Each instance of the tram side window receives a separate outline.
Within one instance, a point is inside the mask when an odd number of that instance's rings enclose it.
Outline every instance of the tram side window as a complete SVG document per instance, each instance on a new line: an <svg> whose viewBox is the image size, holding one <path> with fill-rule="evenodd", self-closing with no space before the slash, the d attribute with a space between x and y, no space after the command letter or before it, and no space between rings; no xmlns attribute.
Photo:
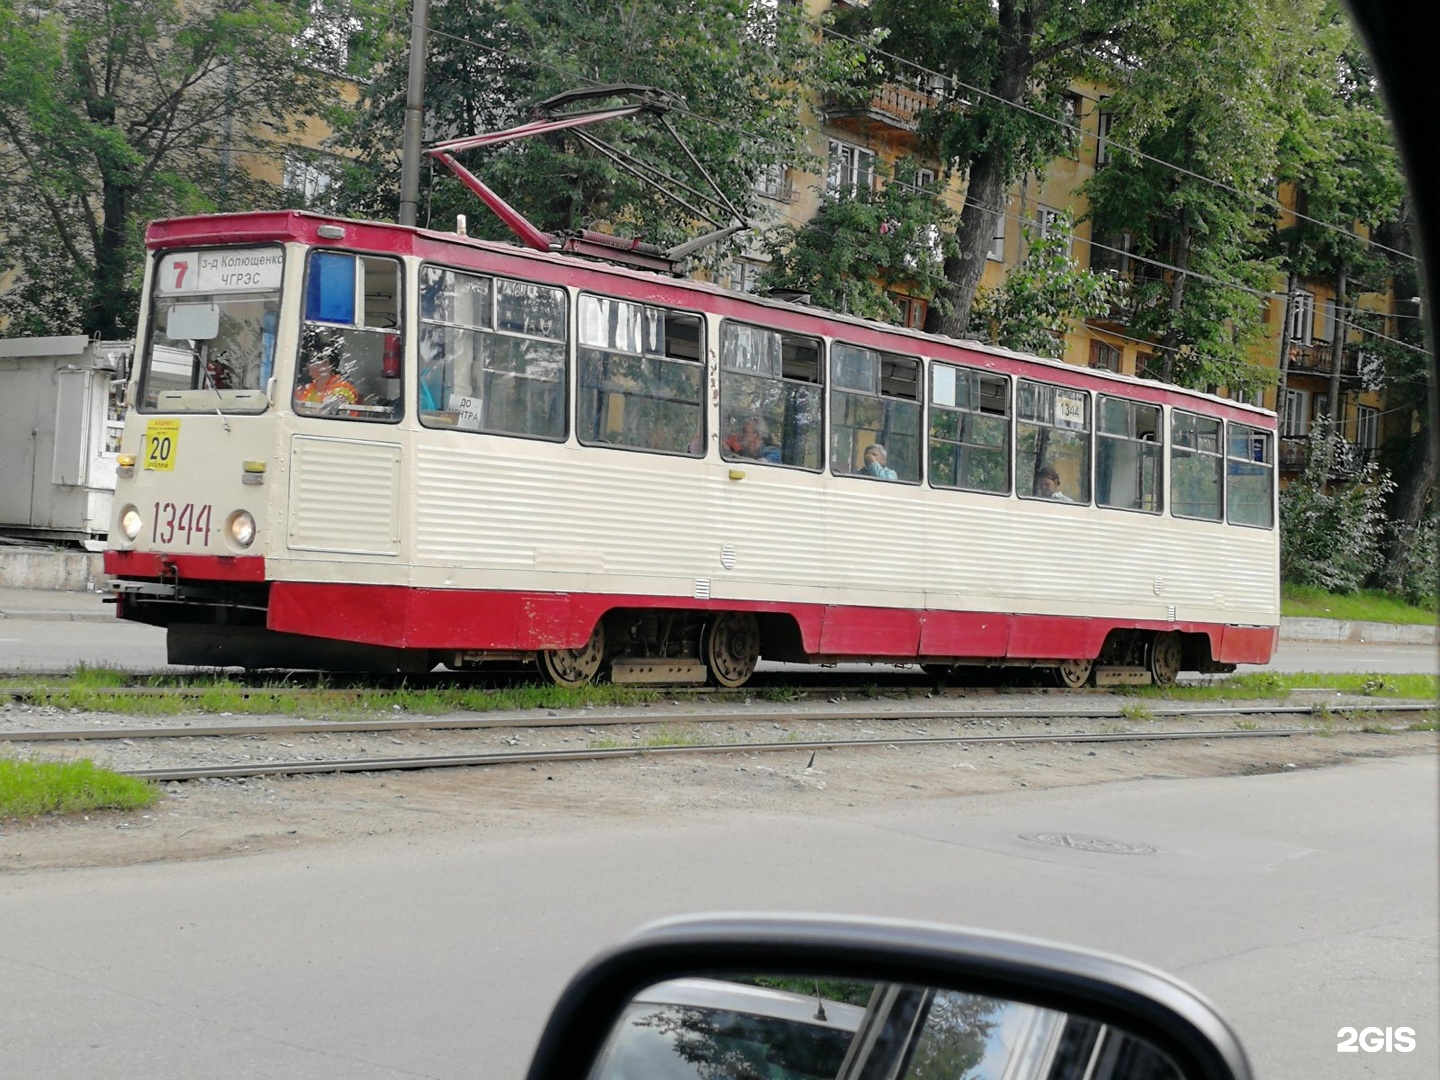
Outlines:
<svg viewBox="0 0 1440 1080"><path fill-rule="evenodd" d="M420 268L420 420L426 426L559 440L565 437L565 391L567 336L567 301L563 289L469 273L426 264Z"/></svg>
<svg viewBox="0 0 1440 1080"><path fill-rule="evenodd" d="M1171 511L1175 516L1220 522L1224 517L1224 466L1222 421L1177 410L1172 413L1172 438L1170 480Z"/></svg>
<svg viewBox="0 0 1440 1080"><path fill-rule="evenodd" d="M722 444L722 456L729 460L757 460L818 471L822 466L823 394L822 348L819 340L728 321L721 328L721 421L727 434Z"/></svg>
<svg viewBox="0 0 1440 1080"><path fill-rule="evenodd" d="M932 486L1007 495L1011 489L1010 468L1010 381L1006 377L936 362L931 365L931 398L929 420L930 479Z"/></svg>
<svg viewBox="0 0 1440 1080"><path fill-rule="evenodd" d="M1100 394L1097 399L1096 502L1101 506L1159 513L1162 507L1160 466L1161 458L1161 408L1155 406Z"/></svg>
<svg viewBox="0 0 1440 1080"><path fill-rule="evenodd" d="M914 483L921 478L919 359L895 355L837 342L831 348L832 421L831 470L838 475L855 475Z"/></svg>
<svg viewBox="0 0 1440 1080"><path fill-rule="evenodd" d="M364 256L338 251L316 250L309 255L306 281L305 316L301 331L293 402L295 411L303 415L382 422L398 420L402 409L402 340L400 330L400 265L395 259Z"/></svg>
<svg viewBox="0 0 1440 1080"><path fill-rule="evenodd" d="M1268 528L1273 525L1274 465L1272 433L1243 424L1228 423L1227 478L1226 486L1228 519L1231 523Z"/></svg>
<svg viewBox="0 0 1440 1080"><path fill-rule="evenodd" d="M704 451L704 353L700 318L696 315L586 294L579 296L577 320L579 396L577 422L580 442L701 457Z"/></svg>
<svg viewBox="0 0 1440 1080"><path fill-rule="evenodd" d="M1091 431L1090 398L1086 391L1020 380L1017 392L1016 451L1016 488L1021 497L1063 502L1089 504L1090 498Z"/></svg>

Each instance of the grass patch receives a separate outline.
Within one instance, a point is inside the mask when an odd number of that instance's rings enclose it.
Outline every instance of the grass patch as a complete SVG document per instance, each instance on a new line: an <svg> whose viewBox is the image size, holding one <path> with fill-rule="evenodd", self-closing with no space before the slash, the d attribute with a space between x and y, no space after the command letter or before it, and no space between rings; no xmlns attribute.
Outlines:
<svg viewBox="0 0 1440 1080"><path fill-rule="evenodd" d="M681 747L701 745L706 745L707 741L703 734L694 730L673 728L663 728L657 732L647 737L644 741L644 746L653 748L666 747Z"/></svg>
<svg viewBox="0 0 1440 1080"><path fill-rule="evenodd" d="M1154 719L1153 710L1147 705L1140 702L1129 702L1122 707L1121 713L1126 719L1134 721L1150 721Z"/></svg>
<svg viewBox="0 0 1440 1080"><path fill-rule="evenodd" d="M1346 695L1413 700L1435 699L1440 692L1440 678L1433 674L1413 674L1409 675L1361 673L1292 673L1256 672L1232 676L1205 684L1179 685L1167 688L1147 687L1130 688L1129 692L1139 697L1183 701L1237 700L1281 700L1296 690L1327 690Z"/></svg>
<svg viewBox="0 0 1440 1080"><path fill-rule="evenodd" d="M1367 590L1352 594L1332 594L1312 587L1286 586L1282 590L1282 612L1283 616L1322 618L1402 624L1434 625L1438 622L1435 609L1415 607L1392 595L1373 590Z"/></svg>
<svg viewBox="0 0 1440 1080"><path fill-rule="evenodd" d="M103 809L134 810L152 805L159 797L159 791L153 784L98 768L92 761L60 762L41 762L0 759L0 819L29 817L49 813L72 813Z"/></svg>
<svg viewBox="0 0 1440 1080"><path fill-rule="evenodd" d="M23 702L35 706L95 713L120 713L142 717L194 714L279 715L316 719L373 718L378 715L438 716L453 713L543 709L574 710L590 707L643 704L659 700L659 692L651 688L602 685L574 688L535 684L489 688L464 685L390 688L360 685L334 685L323 679L305 686L284 679L264 686L247 686L224 676L158 676L139 681L125 673L83 669L71 677L48 676L0 681L0 690L24 688Z"/></svg>

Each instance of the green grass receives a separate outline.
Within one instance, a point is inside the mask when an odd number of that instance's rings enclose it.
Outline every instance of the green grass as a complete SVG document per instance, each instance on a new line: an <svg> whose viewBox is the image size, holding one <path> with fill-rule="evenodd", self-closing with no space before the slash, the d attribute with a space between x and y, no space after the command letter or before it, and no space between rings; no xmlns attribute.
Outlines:
<svg viewBox="0 0 1440 1080"><path fill-rule="evenodd" d="M220 675L153 676L140 680L124 672L81 668L72 676L37 676L0 680L0 690L25 688L25 703L65 710L145 716L170 716L187 714L280 715L318 719L373 718L377 715L436 716L450 713L540 709L571 710L589 707L643 704L659 700L660 694L652 688L601 685L570 689L543 684L481 689L464 685L420 688L335 685L327 681L298 684L281 680L267 686L248 687Z"/></svg>
<svg viewBox="0 0 1440 1080"><path fill-rule="evenodd" d="M0 819L21 818L50 813L66 814L106 809L132 810L150 806L159 798L159 791L153 784L98 768L92 761L60 762L18 761L0 758Z"/></svg>
<svg viewBox="0 0 1440 1080"><path fill-rule="evenodd" d="M1329 690L1345 695L1412 700L1435 700L1440 694L1440 677L1428 674L1403 674L1329 673L1304 672L1296 673L1257 672L1231 676L1207 684L1179 685L1163 689L1151 686L1126 688L1125 695L1181 701L1251 700L1282 700L1295 690Z"/></svg>
<svg viewBox="0 0 1440 1080"><path fill-rule="evenodd" d="M1372 590L1368 590L1353 594L1331 594L1315 588L1296 586L1285 586L1282 592L1282 615L1289 617L1305 617L1403 624L1418 624L1433 625L1437 623L1437 610L1414 607L1392 595Z"/></svg>

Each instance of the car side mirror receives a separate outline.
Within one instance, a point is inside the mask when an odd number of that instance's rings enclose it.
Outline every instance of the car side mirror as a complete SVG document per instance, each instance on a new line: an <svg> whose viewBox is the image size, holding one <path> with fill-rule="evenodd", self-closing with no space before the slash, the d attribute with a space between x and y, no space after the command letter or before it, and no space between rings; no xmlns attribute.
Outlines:
<svg viewBox="0 0 1440 1080"><path fill-rule="evenodd" d="M562 994L542 1034L527 1076L531 1080L739 1080L749 1076L845 1080L915 1080L926 1077L1038 1080L1250 1080L1250 1067L1234 1031L1198 993L1158 970L1108 955L1020 937L929 924L822 916L720 915L672 919L645 927L580 970Z"/></svg>

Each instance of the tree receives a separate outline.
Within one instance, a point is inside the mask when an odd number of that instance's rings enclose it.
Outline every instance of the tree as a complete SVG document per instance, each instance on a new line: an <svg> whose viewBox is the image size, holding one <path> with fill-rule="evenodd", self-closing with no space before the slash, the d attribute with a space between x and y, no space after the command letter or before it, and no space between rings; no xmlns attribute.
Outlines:
<svg viewBox="0 0 1440 1080"><path fill-rule="evenodd" d="M696 192L709 190L706 173L744 216L753 211L755 184L765 169L788 164L802 155L801 84L818 67L822 52L791 6L740 0L624 0L535 0L522 4L432 4L426 80L427 142L505 128L530 120L532 104L567 90L618 84L652 85L676 104L665 117L694 152L699 168L677 151L661 127L632 120L607 124L593 133L645 161L648 176L688 184L691 210L658 196L636 176L570 134L512 144L500 150L467 156L464 164L544 231L557 232L606 222L615 232L665 245L694 236L699 209L728 224L728 207L702 205ZM346 210L382 217L394 216L409 44L394 34L376 39L376 65L357 114L336 116L346 146L358 154L342 186ZM489 214L477 215L476 198L445 174L422 176L420 220L452 221L457 212L469 215L473 231L492 236L509 236Z"/></svg>
<svg viewBox="0 0 1440 1080"><path fill-rule="evenodd" d="M1022 234L1028 249L1026 258L1009 272L1001 288L980 292L972 309L971 329L984 334L993 344L1056 359L1063 358L1065 330L1075 321L1103 315L1120 300L1123 290L1119 279L1077 266L1070 252L1073 222L1068 215L1060 215L1042 236L1027 227Z"/></svg>
<svg viewBox="0 0 1440 1080"><path fill-rule="evenodd" d="M941 75L951 86L921 120L921 139L968 182L965 204L957 222L954 254L947 259L942 303L934 305L925 329L957 336L965 329L1008 186L1026 173L1039 171L1074 139L1065 119L1065 97L1077 79L1117 83L1151 23L1163 23L1167 8L1189 4L1190 0L1099 0L1083 4L1062 0L879 0L847 11L836 18L836 28L851 38L882 36L889 52L863 75L870 85L889 79L913 81L913 64Z"/></svg>
<svg viewBox="0 0 1440 1080"><path fill-rule="evenodd" d="M1350 469L1346 444L1328 423L1320 422L1311 433L1304 472L1280 492L1281 542L1281 577L1285 583L1310 586L1337 593L1356 592L1380 564L1387 523L1383 506L1391 484L1373 462Z"/></svg>
<svg viewBox="0 0 1440 1080"><path fill-rule="evenodd" d="M764 289L791 289L808 294L819 307L895 322L901 313L890 294L895 291L931 297L943 281L944 256L950 237L945 225L953 217L935 192L915 184L915 162L902 160L896 176L878 190L864 188L841 194L827 193L816 215L803 226L784 226L772 231L764 241L771 263L759 280Z"/></svg>
<svg viewBox="0 0 1440 1080"><path fill-rule="evenodd" d="M285 132L289 118L317 98L315 73L299 66L294 42L307 23L289 0L48 0L0 0L0 266L17 274L15 284L0 297L8 335L74 333L119 340L134 330L144 224L153 217L256 205L268 199L240 166L245 155L274 156L273 135Z"/></svg>

